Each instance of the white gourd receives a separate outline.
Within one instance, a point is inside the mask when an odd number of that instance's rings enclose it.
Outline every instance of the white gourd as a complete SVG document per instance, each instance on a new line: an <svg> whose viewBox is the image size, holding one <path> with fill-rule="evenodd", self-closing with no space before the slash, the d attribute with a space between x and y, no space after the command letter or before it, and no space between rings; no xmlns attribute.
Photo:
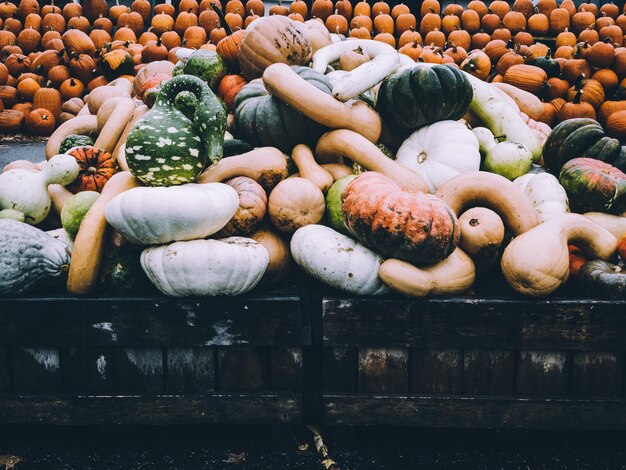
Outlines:
<svg viewBox="0 0 626 470"><path fill-rule="evenodd" d="M545 222L557 216L570 212L568 198L565 190L556 177L549 173L529 173L513 180L515 183L529 199L535 208L541 222Z"/></svg>
<svg viewBox="0 0 626 470"><path fill-rule="evenodd" d="M299 229L293 235L290 245L292 255L296 263L307 273L318 280L330 286L350 293L362 295L377 295L389 292L389 288L379 279L378 272L383 259L375 253L351 238L337 232L329 227L311 224Z"/></svg>
<svg viewBox="0 0 626 470"><path fill-rule="evenodd" d="M171 297L197 296L236 295L244 294L256 286L267 269L270 256L265 248L252 239L241 237L230 237L219 240L195 240L148 248L143 251L140 258L142 267L148 277L158 290Z"/></svg>
<svg viewBox="0 0 626 470"><path fill-rule="evenodd" d="M239 198L235 189L223 183L209 183L205 184L189 184L167 187L139 187L126 191L112 199L107 206L105 215L108 222L130 241L137 244L150 245L205 238L217 232L226 225L236 212L239 205Z"/></svg>
<svg viewBox="0 0 626 470"><path fill-rule="evenodd" d="M26 223L35 225L44 220L50 210L52 203L46 187L51 184L60 184L64 186L75 180L79 173L79 166L75 158L69 155L60 154L51 158L40 173L22 169L13 169L0 174L0 209L12 209L23 213Z"/></svg>
<svg viewBox="0 0 626 470"><path fill-rule="evenodd" d="M415 171L427 182L430 193L434 193L442 184L459 174L479 170L481 158L478 139L471 130L461 123L457 121L446 120L435 123L417 130L406 139L395 154L397 162Z"/></svg>

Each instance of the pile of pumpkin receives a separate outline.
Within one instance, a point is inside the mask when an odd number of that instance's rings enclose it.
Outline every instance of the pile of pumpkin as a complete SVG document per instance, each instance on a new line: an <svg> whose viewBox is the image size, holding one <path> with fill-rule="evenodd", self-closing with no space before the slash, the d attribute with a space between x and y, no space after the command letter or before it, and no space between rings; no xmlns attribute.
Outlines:
<svg viewBox="0 0 626 470"><path fill-rule="evenodd" d="M514 291L526 296L548 296L566 284L572 272L592 296L625 297L626 279L617 255L626 256L626 173L626 151L592 119L569 119L552 129L531 119L515 101L523 91L500 88L448 64L420 64L381 41L358 39L336 42L321 21L298 22L281 15L258 18L235 45L237 62L227 61L212 51L180 48L177 65L164 60L143 66L132 84L123 77L92 91L81 115L67 121L49 138L43 163L12 162L0 176L0 219L0 241L0 294L29 292L44 280L68 274L66 289L71 294L102 292L138 294L146 283L169 296L244 294L260 283L282 283L293 264L322 282L353 294L374 295L395 291L409 296L454 295L469 291L478 276L502 275ZM216 94L227 73L241 70L243 84L233 95L230 115ZM470 129L467 120L481 122Z"/></svg>

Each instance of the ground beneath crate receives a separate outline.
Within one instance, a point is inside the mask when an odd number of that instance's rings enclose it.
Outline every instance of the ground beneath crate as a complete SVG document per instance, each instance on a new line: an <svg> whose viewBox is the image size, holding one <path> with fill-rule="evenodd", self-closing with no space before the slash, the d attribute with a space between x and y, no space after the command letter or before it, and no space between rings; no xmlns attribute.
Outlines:
<svg viewBox="0 0 626 470"><path fill-rule="evenodd" d="M279 439L269 440L270 431L263 428L243 428L227 430L177 427L173 428L135 428L131 430L91 429L23 428L19 431L4 429L0 447L0 468L73 470L146 469L191 470L208 469L233 470L324 469L323 460L315 450L311 436L305 428L281 433ZM563 470L572 469L615 470L626 469L626 452L621 449L625 434L605 433L518 432L442 431L411 431L372 428L350 432L339 430L322 432L331 457L341 470L401 470L405 469L468 470Z"/></svg>

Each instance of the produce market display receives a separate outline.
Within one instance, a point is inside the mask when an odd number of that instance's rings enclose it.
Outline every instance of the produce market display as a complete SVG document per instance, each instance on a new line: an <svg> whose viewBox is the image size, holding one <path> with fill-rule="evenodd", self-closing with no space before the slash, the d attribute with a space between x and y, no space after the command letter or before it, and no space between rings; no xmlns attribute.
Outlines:
<svg viewBox="0 0 626 470"><path fill-rule="evenodd" d="M613 4L575 6L571 0L514 1L472 2L466 7L425 0L417 12L402 4L315 0L310 8L300 0L266 10L261 0L182 0L177 9L167 2L152 9L148 0L135 0L130 8L95 0L58 6L23 0L18 4L0 3L0 132L49 135L41 162L9 162L0 175L0 295L33 294L44 288L77 295L135 295L152 290L172 297L234 295L285 283L299 270L326 285L356 295L400 294L412 297L465 295L479 283L505 282L516 296L546 297L570 286L590 297L626 299L626 123L626 16Z"/></svg>

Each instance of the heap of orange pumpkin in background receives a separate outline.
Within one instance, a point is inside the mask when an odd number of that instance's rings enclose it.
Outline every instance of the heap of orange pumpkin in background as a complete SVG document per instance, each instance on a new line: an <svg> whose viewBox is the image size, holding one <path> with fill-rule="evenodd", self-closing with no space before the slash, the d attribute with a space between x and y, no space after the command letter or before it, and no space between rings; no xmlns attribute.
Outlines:
<svg viewBox="0 0 626 470"><path fill-rule="evenodd" d="M118 4L109 8L104 0L91 0L67 4L61 9L53 3L41 4L36 0L21 0L18 6L7 1L0 4L0 132L48 135L59 125L79 113L86 94L121 76L130 81L148 63L165 60L178 62L177 48L218 50L233 73L224 78L217 91L228 105L247 81L237 73L237 51L247 27L264 14L288 16L296 22L318 17L332 33L349 38L370 38L390 44L417 61L454 64L484 80L507 83L538 96L537 101L525 103L530 118L552 125L572 117L591 117L599 120L611 136L626 140L626 49L623 45L626 28L626 17L615 4L582 4L577 8L572 0L540 0L535 8L531 0L516 0L512 6L502 0L487 2L472 0L466 8L453 3L442 8L438 0L425 0L417 12L402 3L393 7L383 1L370 4L364 1L353 4L348 0L315 0L310 11L305 1L297 0L286 6L279 4L266 11L262 0L229 0L222 5L219 0L182 0L177 9L169 3L157 4L153 10L148 0L135 0L130 7ZM134 89L141 92L142 84Z"/></svg>

